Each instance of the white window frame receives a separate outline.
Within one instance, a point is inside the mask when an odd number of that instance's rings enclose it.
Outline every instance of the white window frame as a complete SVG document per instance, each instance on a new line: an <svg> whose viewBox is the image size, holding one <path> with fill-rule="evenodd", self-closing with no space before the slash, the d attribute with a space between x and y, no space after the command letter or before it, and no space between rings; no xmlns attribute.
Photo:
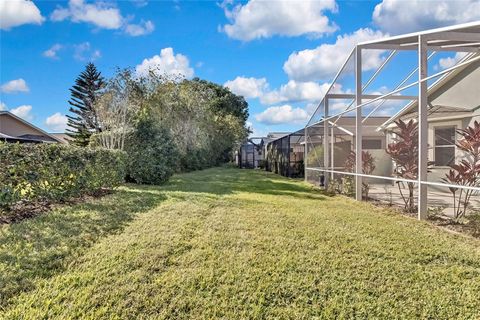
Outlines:
<svg viewBox="0 0 480 320"><path fill-rule="evenodd" d="M453 164L456 164L457 147L455 143L457 140L457 130L458 126L454 124L450 125L445 124L445 125L434 126L433 129L433 167L436 168L449 168L451 167L447 165L445 166L436 165L436 149L439 148L454 148L454 155ZM436 145L436 133L437 129L441 129L452 128L453 126L455 134L454 140L454 144L452 145Z"/></svg>

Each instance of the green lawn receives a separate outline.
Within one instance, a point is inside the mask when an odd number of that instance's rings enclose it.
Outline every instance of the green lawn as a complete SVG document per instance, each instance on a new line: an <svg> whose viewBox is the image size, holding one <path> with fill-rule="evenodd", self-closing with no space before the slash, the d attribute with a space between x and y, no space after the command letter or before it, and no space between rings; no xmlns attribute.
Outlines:
<svg viewBox="0 0 480 320"><path fill-rule="evenodd" d="M421 222L342 197L328 197L307 184L263 172L228 168L216 168L208 170L175 176L167 186L155 187L130 185L109 196L81 205L59 209L20 223L0 227L0 317L7 319L85 318L90 319L135 319L288 318L292 319L329 318L377 318L480 319L480 241L470 238L451 234Z"/></svg>

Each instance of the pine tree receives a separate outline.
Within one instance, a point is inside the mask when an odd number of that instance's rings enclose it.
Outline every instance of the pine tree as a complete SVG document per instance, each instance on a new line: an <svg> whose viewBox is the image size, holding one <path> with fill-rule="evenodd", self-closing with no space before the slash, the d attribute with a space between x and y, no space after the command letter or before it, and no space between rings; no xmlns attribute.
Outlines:
<svg viewBox="0 0 480 320"><path fill-rule="evenodd" d="M105 85L104 79L96 68L94 64L90 62L87 64L85 69L75 81L75 85L70 90L71 94L71 98L68 102L71 106L69 110L73 115L67 115L68 119L68 125L70 128L66 130L68 136L72 138L74 144L81 146L88 146L92 133L97 133L101 131L98 122L97 116L94 107L95 101L101 91Z"/></svg>

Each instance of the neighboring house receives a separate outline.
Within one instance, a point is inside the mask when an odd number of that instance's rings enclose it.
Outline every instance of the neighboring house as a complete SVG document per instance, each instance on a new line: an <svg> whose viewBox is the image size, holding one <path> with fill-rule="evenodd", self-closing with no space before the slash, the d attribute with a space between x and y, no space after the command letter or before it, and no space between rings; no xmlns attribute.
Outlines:
<svg viewBox="0 0 480 320"><path fill-rule="evenodd" d="M355 150L355 116L344 116L335 121L329 121L329 143L333 145L331 149L328 168L338 171L344 171L346 162L350 152ZM387 143L385 132L377 130L379 126L390 119L387 117L369 117L362 126L362 149L369 152L377 161L376 169L373 174L378 175L390 175L392 163L385 151ZM324 167L323 149L324 131L323 123L307 128L309 137L307 155L307 163L309 167Z"/></svg>
<svg viewBox="0 0 480 320"><path fill-rule="evenodd" d="M0 140L8 142L33 143L67 143L61 139L53 135L48 133L41 129L15 115L7 111L0 111Z"/></svg>
<svg viewBox="0 0 480 320"><path fill-rule="evenodd" d="M440 182L451 165L460 161L464 156L462 152L456 148L455 144L459 137L456 131L460 129L465 129L476 121L480 121L480 60L459 68L447 76L441 78L428 89L428 158L434 164L428 175L428 181ZM389 140L393 139L396 126L394 121L400 119L407 121L411 119L418 120L417 101L408 105L382 125L381 128L386 131Z"/></svg>
<svg viewBox="0 0 480 320"><path fill-rule="evenodd" d="M254 169L260 167L264 159L264 142L263 137L253 138L248 138L240 147L236 154L236 161L237 165L241 168L247 168Z"/></svg>

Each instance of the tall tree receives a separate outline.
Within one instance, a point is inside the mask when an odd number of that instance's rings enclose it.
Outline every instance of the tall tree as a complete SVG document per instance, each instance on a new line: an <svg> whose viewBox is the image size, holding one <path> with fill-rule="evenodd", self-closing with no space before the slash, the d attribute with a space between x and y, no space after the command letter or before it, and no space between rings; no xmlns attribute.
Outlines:
<svg viewBox="0 0 480 320"><path fill-rule="evenodd" d="M85 69L75 81L75 85L70 89L71 95L71 99L68 101L71 106L69 110L73 115L67 115L69 129L67 129L67 134L72 138L74 143L80 146L87 146L90 141L90 137L93 133L97 133L101 132L101 128L99 125L98 118L94 106L97 98L105 85L104 79L93 63L91 62L87 64Z"/></svg>

